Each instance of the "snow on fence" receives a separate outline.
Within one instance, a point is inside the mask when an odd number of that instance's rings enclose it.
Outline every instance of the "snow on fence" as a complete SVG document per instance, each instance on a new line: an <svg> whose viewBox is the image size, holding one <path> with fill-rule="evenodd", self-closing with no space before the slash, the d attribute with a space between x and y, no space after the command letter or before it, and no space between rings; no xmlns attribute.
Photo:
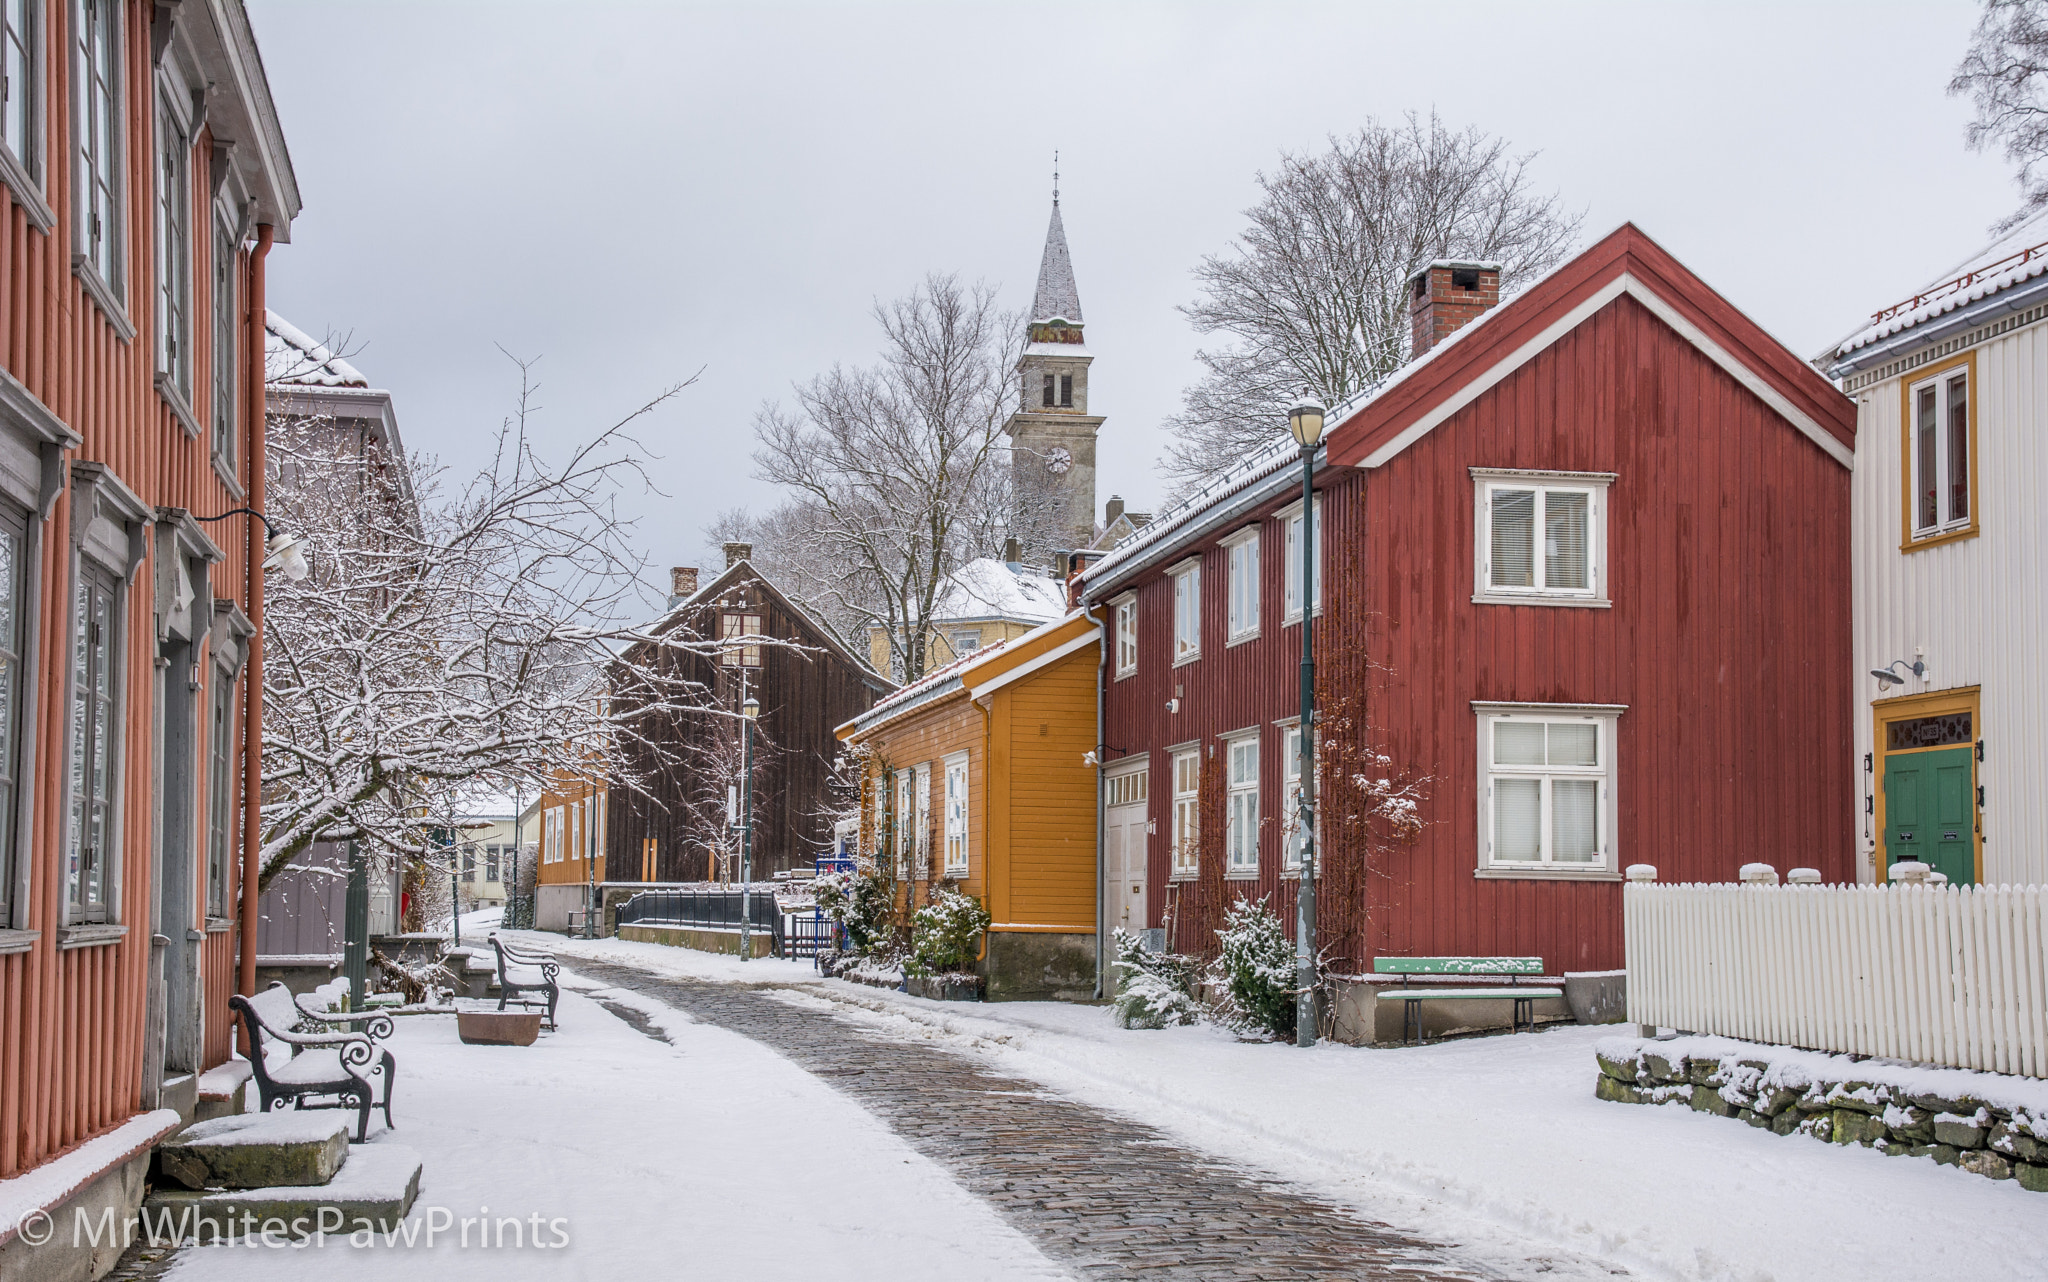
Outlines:
<svg viewBox="0 0 2048 1282"><path fill-rule="evenodd" d="M2044 1078L2048 1072L2048 889L2040 886L1677 884L1632 880L1624 893L1628 1020L1637 1023L1832 1052L1865 1055Z"/></svg>

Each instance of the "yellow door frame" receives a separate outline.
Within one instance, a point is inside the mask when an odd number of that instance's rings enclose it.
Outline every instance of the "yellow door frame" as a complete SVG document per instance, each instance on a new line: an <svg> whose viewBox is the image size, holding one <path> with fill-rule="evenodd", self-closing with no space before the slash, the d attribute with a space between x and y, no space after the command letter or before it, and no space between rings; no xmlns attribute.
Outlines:
<svg viewBox="0 0 2048 1282"><path fill-rule="evenodd" d="M1958 746L1971 746L1972 834L1974 878L1980 886L1984 881L1982 811L1976 800L1978 777L1975 744L1981 740L1980 686L1918 694L1873 701L1873 779L1875 826L1875 869L1878 883L1888 882L1890 861L1885 842L1886 818L1885 762L1891 757L1950 750ZM1892 751L1885 748L1888 723L1965 711L1971 714L1972 737L1968 745L1952 745Z"/></svg>

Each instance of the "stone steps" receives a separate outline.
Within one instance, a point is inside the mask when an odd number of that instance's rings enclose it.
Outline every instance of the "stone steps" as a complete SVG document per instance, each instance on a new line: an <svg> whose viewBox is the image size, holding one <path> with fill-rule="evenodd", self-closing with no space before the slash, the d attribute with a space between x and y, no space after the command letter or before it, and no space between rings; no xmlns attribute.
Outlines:
<svg viewBox="0 0 2048 1282"><path fill-rule="evenodd" d="M238 1241L267 1233L289 1239L366 1230L389 1231L406 1215L417 1195L422 1163L416 1152L398 1144L349 1145L350 1115L337 1109L231 1115L193 1124L156 1147L157 1180L143 1206L143 1233L153 1241Z"/></svg>

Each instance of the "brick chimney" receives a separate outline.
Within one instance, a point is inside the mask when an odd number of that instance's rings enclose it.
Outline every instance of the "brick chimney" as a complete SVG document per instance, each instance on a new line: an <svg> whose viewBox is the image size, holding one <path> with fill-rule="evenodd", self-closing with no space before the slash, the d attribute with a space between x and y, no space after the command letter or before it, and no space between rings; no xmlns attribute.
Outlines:
<svg viewBox="0 0 2048 1282"><path fill-rule="evenodd" d="M700 570L696 567L671 567L671 592L669 598L669 604L671 608L695 593L698 588Z"/></svg>
<svg viewBox="0 0 2048 1282"><path fill-rule="evenodd" d="M753 548L751 544L746 542L724 542L723 549L727 570L741 561L751 559Z"/></svg>
<svg viewBox="0 0 2048 1282"><path fill-rule="evenodd" d="M1409 281L1409 305L1412 334L1412 358L1421 356L1499 302L1500 263L1456 260L1438 260L1417 271Z"/></svg>

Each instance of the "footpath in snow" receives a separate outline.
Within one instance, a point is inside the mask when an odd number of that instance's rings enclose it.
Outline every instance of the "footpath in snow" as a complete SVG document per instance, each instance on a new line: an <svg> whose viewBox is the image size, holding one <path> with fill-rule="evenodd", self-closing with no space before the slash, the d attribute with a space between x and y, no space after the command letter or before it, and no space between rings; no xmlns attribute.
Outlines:
<svg viewBox="0 0 2048 1282"><path fill-rule="evenodd" d="M567 986L559 1010L560 1029L529 1048L464 1046L449 1017L403 1019L390 1044L398 1061L394 1131L373 1122L370 1140L414 1147L425 1161L419 1200L396 1244L352 1245L342 1236L298 1246L208 1246L181 1251L169 1276L179 1282L398 1279L468 1282L551 1279L832 1277L838 1279L1039 1279L1065 1276L1001 1219L842 1094L753 1042L626 993L587 993ZM652 1037L604 1007L598 999L642 1011ZM520 1222L522 1245L504 1221Z"/></svg>
<svg viewBox="0 0 2048 1282"><path fill-rule="evenodd" d="M1105 1008L1046 1003L944 1004L818 977L807 963L731 959L651 944L546 940L570 966L579 955L669 974L788 986L792 1009L847 1012L906 1038L941 1039L999 1060L1004 1070L1151 1124L1207 1151L1279 1174L1394 1226L1495 1254L1520 1254L1533 1243L1611 1262L1637 1276L1754 1282L1949 1277L2048 1278L2048 1197L1939 1165L1758 1130L1687 1110L1628 1107L1594 1099L1594 1045L1613 1029L1577 1028L1385 1050L1245 1043L1211 1026L1140 1032L1117 1029Z"/></svg>

